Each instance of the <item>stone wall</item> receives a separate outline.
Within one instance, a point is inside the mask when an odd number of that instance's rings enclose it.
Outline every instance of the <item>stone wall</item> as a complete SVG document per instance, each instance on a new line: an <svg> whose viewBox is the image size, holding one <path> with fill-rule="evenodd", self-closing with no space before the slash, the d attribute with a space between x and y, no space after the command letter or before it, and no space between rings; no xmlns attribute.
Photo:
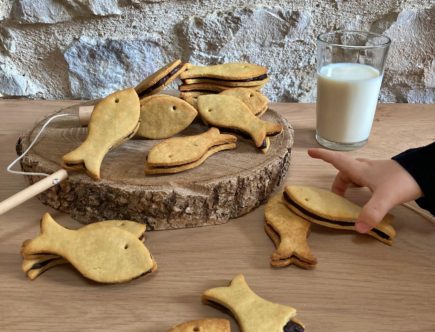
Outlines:
<svg viewBox="0 0 435 332"><path fill-rule="evenodd" d="M4 96L23 96L52 99L77 98L84 99L101 97L121 87L132 86L162 65L177 57L195 64L211 64L234 61L246 61L268 66L271 79L263 91L273 101L311 102L315 100L315 36L321 32L345 28L370 30L390 36L392 41L380 100L386 102L434 103L435 73L435 6L432 1L404 0L348 0L292 1L271 0L259 2L244 0L201 1L187 0L178 1L150 0L0 0L0 94Z"/></svg>

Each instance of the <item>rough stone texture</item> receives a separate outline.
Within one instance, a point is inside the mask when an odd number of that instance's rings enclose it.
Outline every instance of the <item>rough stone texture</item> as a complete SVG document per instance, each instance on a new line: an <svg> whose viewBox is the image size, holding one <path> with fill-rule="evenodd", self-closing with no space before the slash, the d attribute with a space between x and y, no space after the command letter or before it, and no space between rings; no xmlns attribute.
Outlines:
<svg viewBox="0 0 435 332"><path fill-rule="evenodd" d="M15 96L33 96L41 92L42 90L38 83L34 82L24 73L19 71L10 60L9 58L4 58L0 57L0 80L1 94L8 97Z"/></svg>
<svg viewBox="0 0 435 332"><path fill-rule="evenodd" d="M12 6L12 0L4 0L0 1L0 22L9 17L9 14L11 10Z"/></svg>
<svg viewBox="0 0 435 332"><path fill-rule="evenodd" d="M150 0L146 1L130 0L38 0L2 0L0 4L0 52L32 82L40 82L41 94L34 90L33 96L45 98L93 98L102 96L115 89L133 84L158 66L176 57L199 64L210 64L228 61L249 61L268 66L272 80L263 90L272 101L288 101L311 102L315 100L315 36L322 32L337 29L364 29L386 34L393 39L387 64L380 100L386 102L434 102L435 5L429 0L390 0L382 1L334 0L306 1L266 0L259 5L247 0L200 1ZM0 94L7 94L4 86L0 86Z"/></svg>
<svg viewBox="0 0 435 332"><path fill-rule="evenodd" d="M62 1L54 0L18 0L13 8L12 15L15 20L21 23L45 23L50 24L67 21L76 18L92 15L106 16L109 15L121 15L121 10L118 6L118 0L92 0L88 1L72 0L66 0Z"/></svg>
<svg viewBox="0 0 435 332"><path fill-rule="evenodd" d="M109 94L120 87L134 86L144 77L158 69L163 63L164 55L158 40L152 39L117 40L107 39L103 41L99 39L93 39L86 37L82 37L77 42L73 42L64 54L65 60L68 65L69 77L71 92L74 96L83 99L94 99Z"/></svg>

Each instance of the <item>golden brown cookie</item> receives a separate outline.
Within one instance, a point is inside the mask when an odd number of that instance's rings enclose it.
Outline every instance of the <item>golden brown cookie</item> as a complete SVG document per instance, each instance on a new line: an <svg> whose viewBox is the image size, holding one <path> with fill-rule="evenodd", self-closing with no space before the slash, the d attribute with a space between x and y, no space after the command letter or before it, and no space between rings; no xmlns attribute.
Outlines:
<svg viewBox="0 0 435 332"><path fill-rule="evenodd" d="M254 142L255 146L263 149L267 148L266 135L274 135L279 133L283 130L282 125L261 120L254 116L246 104L236 97L219 94L217 95L203 95L198 97L198 111L205 122L216 127L225 128L241 131L248 134Z"/></svg>
<svg viewBox="0 0 435 332"><path fill-rule="evenodd" d="M140 125L137 132L137 135L145 138L154 139L161 139L170 137L180 132L189 126L195 118L197 114L196 110L192 105L181 99L173 96L165 95L155 95L142 99L140 102Z"/></svg>
<svg viewBox="0 0 435 332"><path fill-rule="evenodd" d="M265 219L266 223L265 230L274 243L277 248L271 257L271 265L280 267L292 264L292 263L303 268L314 268L317 262L308 245L307 241L310 231L311 223L292 212L283 201L282 192L270 198L265 207Z"/></svg>
<svg viewBox="0 0 435 332"><path fill-rule="evenodd" d="M131 138L136 132L139 126L139 121L140 105L138 96L136 92L132 87L121 91L118 91L106 97L96 104L92 113L88 127L88 133L86 139L79 147L63 156L63 163L66 168L75 170L80 169L85 169L88 174L95 179L100 179L100 169L103 159L110 149L118 145Z"/></svg>
<svg viewBox="0 0 435 332"><path fill-rule="evenodd" d="M230 332L230 323L227 319L210 318L205 319L194 320L183 323L172 328L167 332Z"/></svg>
<svg viewBox="0 0 435 332"><path fill-rule="evenodd" d="M219 129L213 127L201 134L188 136L176 137L168 139L154 146L149 152L147 158L147 164L152 167L163 167L178 166L190 163L199 159L213 146L217 146L222 144L235 143L237 140L236 136L227 134L221 134Z"/></svg>
<svg viewBox="0 0 435 332"><path fill-rule="evenodd" d="M134 235L129 232L118 227L92 228L83 228L76 230L70 230L58 225L47 212L43 217L41 223L41 234L30 241L26 241L22 249L23 257L40 254L52 254L61 256L67 260L85 277L100 283L118 283L132 280L157 269L157 265L145 245Z"/></svg>
<svg viewBox="0 0 435 332"><path fill-rule="evenodd" d="M323 226L336 229L351 230L355 230L355 223L362 209L361 207L351 202L345 198L326 190L314 187L304 186L286 186L284 193L284 200L286 204L293 212L310 221ZM395 230L391 224L394 216L387 214L378 226L371 230L368 234L382 242L391 245L396 234Z"/></svg>
<svg viewBox="0 0 435 332"><path fill-rule="evenodd" d="M232 88L234 89L229 89L222 92L219 94L232 96L238 98L246 104L254 115L260 116L266 112L268 108L269 101L266 96L263 95L259 92L252 89L246 88Z"/></svg>
<svg viewBox="0 0 435 332"><path fill-rule="evenodd" d="M151 149L149 159L153 160L154 165L161 165L159 166L151 166L148 162L145 166L145 174L170 174L182 172L199 166L211 156L218 152L226 150L231 150L236 148L236 137L231 135L222 135L208 139L206 138L211 136L207 131L205 139L199 135L195 135L196 137L189 136L185 137L179 137L181 140L172 141L161 149L154 151ZM213 145L212 143L214 139L217 144ZM164 166L165 162L172 165ZM191 160L188 162L182 163L187 160ZM194 142L198 142L196 147ZM181 147L186 148L183 151ZM160 151L164 151L164 153L159 153Z"/></svg>
<svg viewBox="0 0 435 332"><path fill-rule="evenodd" d="M53 267L61 264L65 264L69 262L62 257L55 255L33 255L29 257L24 257L22 265L22 269L32 281L44 272ZM125 220L107 220L103 221L97 222L83 226L84 227L93 229L99 228L114 227L118 227L131 233L137 237L141 240L143 240L146 229L146 225L138 223L133 221ZM29 240L23 244L23 248L25 247Z"/></svg>
<svg viewBox="0 0 435 332"><path fill-rule="evenodd" d="M244 82L261 81L267 78L267 68L258 65L246 63L225 63L227 64L222 64L206 66L197 66L189 64L187 70L180 75L181 80L196 78L211 78L230 81L239 81Z"/></svg>
<svg viewBox="0 0 435 332"><path fill-rule="evenodd" d="M183 80L183 84L187 85L192 84L216 84L235 88L238 87L258 87L258 89L265 85L269 80L270 79L266 77L266 78L262 80L246 81L245 82L241 81L236 81L226 80L206 78L204 79L202 78L188 79Z"/></svg>
<svg viewBox="0 0 435 332"><path fill-rule="evenodd" d="M256 294L249 288L242 274L238 274L231 282L230 286L209 289L204 292L202 298L205 303L209 303L216 304L230 310L236 319L242 331L251 332L249 331L262 332L282 332L291 326L299 330L293 330L303 332L304 328L299 322L295 322L296 310L291 307L267 301Z"/></svg>
<svg viewBox="0 0 435 332"><path fill-rule="evenodd" d="M135 88L136 91L140 99L158 93L178 77L181 73L187 69L187 64L183 64L180 60L175 60L160 69L139 83Z"/></svg>
<svg viewBox="0 0 435 332"><path fill-rule="evenodd" d="M197 83L199 84L180 85L179 87L179 91L184 92L191 92L198 91L202 92L215 93L231 89L231 87L221 85L217 84L207 83Z"/></svg>

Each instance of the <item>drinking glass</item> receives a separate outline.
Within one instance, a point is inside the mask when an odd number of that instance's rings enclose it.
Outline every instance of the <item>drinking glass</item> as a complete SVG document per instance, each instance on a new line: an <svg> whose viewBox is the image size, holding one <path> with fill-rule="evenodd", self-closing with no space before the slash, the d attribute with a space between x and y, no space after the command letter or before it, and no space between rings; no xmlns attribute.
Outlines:
<svg viewBox="0 0 435 332"><path fill-rule="evenodd" d="M336 150L352 150L363 146L368 140L374 117L383 76L385 62L391 41L388 37L374 33L361 31L337 31L320 34L317 39L317 92L316 115L316 140L324 147Z"/></svg>

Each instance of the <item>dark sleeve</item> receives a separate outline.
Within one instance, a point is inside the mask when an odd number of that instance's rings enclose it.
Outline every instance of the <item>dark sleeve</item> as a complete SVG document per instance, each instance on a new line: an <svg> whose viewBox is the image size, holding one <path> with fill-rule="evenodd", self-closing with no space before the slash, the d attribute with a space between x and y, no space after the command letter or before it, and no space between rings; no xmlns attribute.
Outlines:
<svg viewBox="0 0 435 332"><path fill-rule="evenodd" d="M424 209L428 210L431 214L435 215L435 142L423 147L407 150L393 157L392 159L399 163L416 181L420 187L424 196L416 200L417 204Z"/></svg>

